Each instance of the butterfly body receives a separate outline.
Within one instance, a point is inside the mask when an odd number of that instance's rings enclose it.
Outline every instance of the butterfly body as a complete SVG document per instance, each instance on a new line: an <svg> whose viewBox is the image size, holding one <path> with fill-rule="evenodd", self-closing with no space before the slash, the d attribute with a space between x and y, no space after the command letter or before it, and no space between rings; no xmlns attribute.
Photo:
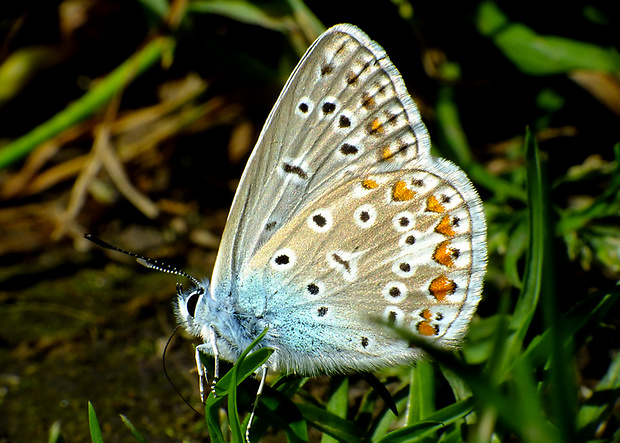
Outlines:
<svg viewBox="0 0 620 443"><path fill-rule="evenodd" d="M462 341L480 298L486 263L486 229L481 200L464 172L451 162L431 156L429 136L399 74L381 47L352 25L338 25L328 30L312 45L291 76L268 119L241 179L225 229L211 282L178 294L176 310L179 322L205 342L198 350L232 361L266 328L270 328L260 345L275 349L267 365L274 370L311 375L352 370L371 370L395 364L410 363L421 356L421 349L410 346L381 322L399 325L450 350Z"/></svg>

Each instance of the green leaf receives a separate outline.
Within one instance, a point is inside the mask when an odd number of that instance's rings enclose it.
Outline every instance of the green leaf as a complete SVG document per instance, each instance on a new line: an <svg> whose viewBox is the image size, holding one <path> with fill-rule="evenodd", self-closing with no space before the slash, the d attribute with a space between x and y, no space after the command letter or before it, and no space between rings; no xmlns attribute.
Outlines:
<svg viewBox="0 0 620 443"><path fill-rule="evenodd" d="M522 23L512 23L508 18L498 7L494 2L486 1L480 4L476 20L479 32L483 35L492 38L496 45L514 65L523 72L530 75L552 75L566 73L575 70L592 70L613 73L620 73L620 55L613 49L605 49L593 44L578 41L556 36L541 36Z"/></svg>
<svg viewBox="0 0 620 443"><path fill-rule="evenodd" d="M543 275L543 260L545 252L545 216L542 177L538 148L534 138L527 128L525 140L525 149L527 158L529 217L529 244L527 252L525 273L521 292L514 310L509 329L513 332L507 348L508 355L515 356L519 354L524 340L536 310L541 290ZM506 357L504 368L507 369L509 361L513 360Z"/></svg>
<svg viewBox="0 0 620 443"><path fill-rule="evenodd" d="M620 394L620 353L616 353L606 373L595 388L593 393L584 406L582 406L577 415L577 427L581 436L585 440L592 435L605 417L611 412L614 403Z"/></svg>
<svg viewBox="0 0 620 443"><path fill-rule="evenodd" d="M61 430L60 432L61 426L60 421L55 421L51 426L49 432L49 434L48 443L64 443L64 439L61 434Z"/></svg>
<svg viewBox="0 0 620 443"><path fill-rule="evenodd" d="M425 419L430 416L435 412L435 376L432 364L430 362L422 360L417 362L410 372L411 376L409 406L409 411L407 415L408 420L406 425L411 425Z"/></svg>
<svg viewBox="0 0 620 443"><path fill-rule="evenodd" d="M454 161L469 174L473 181L490 190L501 199L508 197L523 201L525 200L525 194L522 189L507 181L490 173L483 167L473 161L468 141L461 123L459 114L454 95L454 89L450 87L443 87L439 92L436 106L437 120L439 127L439 138L441 145L446 151L447 156Z"/></svg>
<svg viewBox="0 0 620 443"><path fill-rule="evenodd" d="M257 352L260 357L257 362L256 359L245 362L246 358L252 349L261 341L268 331L267 327L242 353L230 372L231 376L231 386L229 389L229 395L228 408L232 441L235 443L245 443L245 438L242 429L241 421L239 417L237 401L237 388L241 382L259 368L266 362L273 351L269 349L265 348L259 354L260 348ZM263 373L263 377L267 375Z"/></svg>
<svg viewBox="0 0 620 443"><path fill-rule="evenodd" d="M23 136L1 148L0 149L0 170L25 156L42 143L90 116L111 100L116 95L129 85L132 81L172 51L174 47L174 40L164 37L160 37L151 41L104 78L98 81L91 90L47 121L39 125Z"/></svg>
<svg viewBox="0 0 620 443"><path fill-rule="evenodd" d="M103 443L103 439L94 408L89 400L88 405L88 409L89 427L90 431L91 439L93 443Z"/></svg>
<svg viewBox="0 0 620 443"><path fill-rule="evenodd" d="M307 421L314 427L338 440L352 443L364 441L366 433L351 422L321 408L308 404L298 404L297 407Z"/></svg>
<svg viewBox="0 0 620 443"><path fill-rule="evenodd" d="M344 376L331 377L330 384L332 393L328 401L326 410L339 417L346 419L348 409L349 393L349 378ZM321 441L323 443L335 443L337 440L326 434L324 434Z"/></svg>
<svg viewBox="0 0 620 443"><path fill-rule="evenodd" d="M251 428L251 441L259 441L267 428L271 425L284 431L289 442L307 442L309 438L308 433L307 424L297 406L287 395L279 390L265 386L265 389L261 397L259 405L256 411L256 418Z"/></svg>
<svg viewBox="0 0 620 443"><path fill-rule="evenodd" d="M121 419L130 431L135 440L140 443L147 443L146 439L142 436L132 423L124 415L120 414Z"/></svg>
<svg viewBox="0 0 620 443"><path fill-rule="evenodd" d="M430 416L423 422L407 426L390 433L383 438L377 441L377 443L397 443L418 441L423 438L431 435L460 420L471 412L471 408L473 403L472 399L457 402L438 411Z"/></svg>
<svg viewBox="0 0 620 443"><path fill-rule="evenodd" d="M248 1L228 0L220 1L193 1L188 4L188 12L214 14L220 15L240 22L259 26L278 31L286 31L290 29L291 25L291 21L289 17L283 14L288 11L279 11L273 10L270 12L266 8L255 5Z"/></svg>
<svg viewBox="0 0 620 443"><path fill-rule="evenodd" d="M260 348L253 352L248 354L259 342L267 332L266 328L248 347L241 355L231 370L226 373L217 383L215 387L216 396L211 392L208 397L205 406L205 416L211 440L217 442L224 442L225 440L220 427L220 417L219 410L224 399L228 396L228 406L231 434L233 441L244 441L243 432L243 428L238 414L237 399L237 387L247 378L256 372L269 358L274 350L267 348Z"/></svg>

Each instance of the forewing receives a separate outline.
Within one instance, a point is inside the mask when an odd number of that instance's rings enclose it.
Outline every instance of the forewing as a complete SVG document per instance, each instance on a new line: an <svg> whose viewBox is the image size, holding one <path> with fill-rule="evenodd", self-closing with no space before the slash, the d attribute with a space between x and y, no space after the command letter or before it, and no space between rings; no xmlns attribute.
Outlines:
<svg viewBox="0 0 620 443"><path fill-rule="evenodd" d="M338 25L328 30L310 47L289 79L267 121L246 167L237 191L223 236L212 279L212 294L226 295L237 293L236 278L245 265L272 236L332 187L370 171L396 171L416 160L429 159L430 142L417 110L406 90L401 78L381 47L371 40L359 29L350 25Z"/></svg>

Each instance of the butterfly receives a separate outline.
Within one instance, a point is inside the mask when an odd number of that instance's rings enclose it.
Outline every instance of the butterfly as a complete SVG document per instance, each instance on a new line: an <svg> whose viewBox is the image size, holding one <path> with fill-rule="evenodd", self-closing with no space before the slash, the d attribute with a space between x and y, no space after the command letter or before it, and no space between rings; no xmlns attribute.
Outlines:
<svg viewBox="0 0 620 443"><path fill-rule="evenodd" d="M289 78L265 124L239 183L223 234L211 280L194 281L195 287L178 290L175 306L177 321L191 334L204 340L195 350L201 385L206 373L199 354L214 355L217 370L220 359L233 362L267 328L266 334L258 346L275 350L266 363L269 371L306 375L374 370L394 365L410 364L424 354L384 324L403 327L445 349L455 349L464 338L481 297L487 257L485 217L480 197L464 172L455 164L430 154L430 137L400 75L383 49L356 26L342 23L327 30L311 45Z"/></svg>

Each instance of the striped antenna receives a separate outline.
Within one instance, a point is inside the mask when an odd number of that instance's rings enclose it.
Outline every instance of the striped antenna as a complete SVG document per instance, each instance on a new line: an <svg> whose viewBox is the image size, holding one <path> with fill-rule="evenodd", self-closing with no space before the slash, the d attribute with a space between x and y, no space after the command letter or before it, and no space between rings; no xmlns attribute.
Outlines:
<svg viewBox="0 0 620 443"><path fill-rule="evenodd" d="M90 234L84 234L84 238L103 248L128 255L134 257L138 263L148 268L162 272L182 276L187 278L193 282L196 286L200 287L200 282L194 277L181 270L164 263L159 262L156 260L147 258L125 250L118 248Z"/></svg>

